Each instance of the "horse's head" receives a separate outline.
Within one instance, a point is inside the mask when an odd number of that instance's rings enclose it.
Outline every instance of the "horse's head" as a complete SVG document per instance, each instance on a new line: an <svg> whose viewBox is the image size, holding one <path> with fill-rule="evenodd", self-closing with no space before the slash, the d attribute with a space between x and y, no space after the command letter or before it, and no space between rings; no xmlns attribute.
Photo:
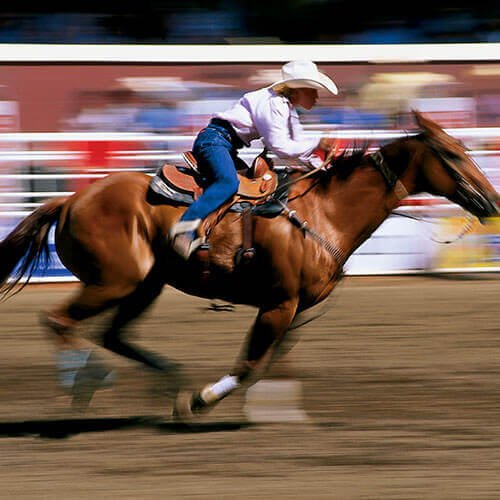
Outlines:
<svg viewBox="0 0 500 500"><path fill-rule="evenodd" d="M419 137L431 150L431 155L436 161L428 161L423 163L422 168L426 183L425 190L446 197L477 217L487 217L499 213L498 204L500 196L467 153L465 146L460 142L450 136L438 125L418 112L413 110L415 118L422 131Z"/></svg>

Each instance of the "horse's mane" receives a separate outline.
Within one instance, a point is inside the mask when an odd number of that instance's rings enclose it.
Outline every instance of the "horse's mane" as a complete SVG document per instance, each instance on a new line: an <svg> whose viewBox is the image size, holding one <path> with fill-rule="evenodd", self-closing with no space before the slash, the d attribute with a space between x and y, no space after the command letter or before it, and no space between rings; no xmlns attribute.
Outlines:
<svg viewBox="0 0 500 500"><path fill-rule="evenodd" d="M370 144L365 142L360 145L355 144L350 152L343 152L340 156L333 160L328 168L324 179L329 180L334 177L340 180L346 180L354 172L356 168L363 164L363 159L367 157L367 151ZM381 150L390 146L392 147L401 145L408 140L409 136L406 136L398 139L379 148ZM404 162L399 165L392 165L395 174L399 177L403 172L407 165L408 164ZM416 136L412 136L419 139L420 135Z"/></svg>
<svg viewBox="0 0 500 500"><path fill-rule="evenodd" d="M366 142L359 145L355 143L350 151L345 150L342 154L333 160L331 162L323 178L327 180L334 176L341 181L347 179L360 164L368 149L369 143Z"/></svg>

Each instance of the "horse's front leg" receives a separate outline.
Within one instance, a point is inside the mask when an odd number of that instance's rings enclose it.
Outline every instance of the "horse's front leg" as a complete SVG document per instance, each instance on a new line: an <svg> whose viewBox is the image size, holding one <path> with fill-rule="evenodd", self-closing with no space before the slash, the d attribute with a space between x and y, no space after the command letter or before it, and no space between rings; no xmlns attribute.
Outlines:
<svg viewBox="0 0 500 500"><path fill-rule="evenodd" d="M240 384L250 385L255 382L263 376L269 367L270 363L281 356L280 350L283 341L295 316L298 301L294 299L283 303L279 306L268 309L261 309L244 345L238 361L230 374L237 377Z"/></svg>
<svg viewBox="0 0 500 500"><path fill-rule="evenodd" d="M275 306L261 309L243 347L240 357L232 371L213 384L208 384L199 391L191 395L183 395L177 400L174 410L174 417L184 420L209 409L231 393L243 385L247 386L256 382L265 373L273 354L283 339L295 315L298 302L298 298L293 298Z"/></svg>

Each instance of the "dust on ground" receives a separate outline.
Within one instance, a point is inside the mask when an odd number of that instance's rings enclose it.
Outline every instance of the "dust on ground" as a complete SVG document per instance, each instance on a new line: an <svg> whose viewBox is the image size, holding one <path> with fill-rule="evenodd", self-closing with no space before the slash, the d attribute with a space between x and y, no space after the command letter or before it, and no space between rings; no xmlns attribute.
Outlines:
<svg viewBox="0 0 500 500"><path fill-rule="evenodd" d="M38 320L39 312L75 292L69 287L32 286L1 305L0 332L0 498L55 499L119 498L148 499L158 498L457 499L500 498L500 343L497 324L500 281L496 275L481 275L466 279L426 277L346 278L336 290L330 312L304 328L301 340L279 372L301 380L308 423L300 424L247 425L243 392L228 397L208 416L206 425L193 430L173 426L169 420L172 402L163 396L163 381L146 369L102 351L117 375L115 387L98 393L86 415L74 415L69 409L69 398L57 387L52 346ZM213 312L206 309L210 302L166 289L158 301L132 328L131 335L138 343L184 364L190 387L197 387L224 375L231 366L257 311L240 305L232 312ZM105 316L82 326L81 334L92 340L110 317Z"/></svg>

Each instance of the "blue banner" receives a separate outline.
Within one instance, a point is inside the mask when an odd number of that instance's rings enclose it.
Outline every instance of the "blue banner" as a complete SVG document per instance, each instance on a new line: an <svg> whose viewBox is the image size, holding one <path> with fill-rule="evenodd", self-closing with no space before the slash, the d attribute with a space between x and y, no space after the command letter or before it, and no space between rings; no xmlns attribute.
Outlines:
<svg viewBox="0 0 500 500"><path fill-rule="evenodd" d="M73 276L71 272L66 269L59 258L56 251L54 238L55 234L55 225L50 229L49 238L50 259L48 267L45 270L41 269L37 269L33 274L34 281L41 280L50 282L51 281L60 281L58 280L67 281L76 280L77 278ZM0 227L0 234L2 240L13 230L22 219L21 217L16 219L12 218L12 220L7 223L4 221ZM16 270L19 268L19 265Z"/></svg>

